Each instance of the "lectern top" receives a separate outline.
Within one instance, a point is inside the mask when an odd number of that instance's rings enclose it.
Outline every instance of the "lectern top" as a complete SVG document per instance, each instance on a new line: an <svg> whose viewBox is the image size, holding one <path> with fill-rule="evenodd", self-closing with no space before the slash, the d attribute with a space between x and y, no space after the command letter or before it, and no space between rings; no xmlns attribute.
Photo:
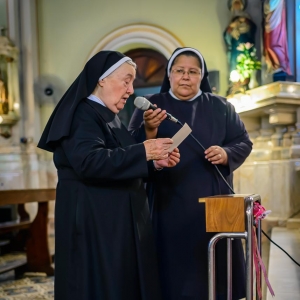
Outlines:
<svg viewBox="0 0 300 300"><path fill-rule="evenodd" d="M205 203L206 199L215 198L221 198L219 199L228 198L243 198L243 199L247 198L247 199L251 197L255 201L260 201L260 196L256 194L227 194L225 195L217 195L211 196L200 198L198 200L199 203Z"/></svg>

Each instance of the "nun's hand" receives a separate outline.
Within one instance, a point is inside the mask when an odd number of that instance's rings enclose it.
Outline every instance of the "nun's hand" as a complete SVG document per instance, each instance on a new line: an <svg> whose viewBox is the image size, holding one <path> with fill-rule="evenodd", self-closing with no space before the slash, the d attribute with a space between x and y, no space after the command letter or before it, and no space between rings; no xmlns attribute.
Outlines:
<svg viewBox="0 0 300 300"><path fill-rule="evenodd" d="M165 167L173 167L177 165L180 161L180 156L179 149L177 148L175 148L169 155L167 159L162 160L158 160L154 161L154 165L156 169L161 169Z"/></svg>
<svg viewBox="0 0 300 300"><path fill-rule="evenodd" d="M173 143L172 139L168 138L160 138L158 139L150 139L143 142L146 152L146 157L147 161L150 160L158 160L167 159L169 154L169 149L170 147Z"/></svg>
<svg viewBox="0 0 300 300"><path fill-rule="evenodd" d="M228 164L228 157L226 152L222 147L218 146L211 146L204 152L206 156L204 157L213 164L217 164L226 165Z"/></svg>
<svg viewBox="0 0 300 300"><path fill-rule="evenodd" d="M145 129L147 138L155 138L157 134L157 129L163 120L166 119L167 115L166 114L166 110L162 110L159 108L155 110L150 109L150 110L145 111L143 116ZM153 105L156 106L156 104Z"/></svg>
<svg viewBox="0 0 300 300"><path fill-rule="evenodd" d="M144 117L143 115L145 127L148 129L154 129L158 127L165 118L166 120L167 115L166 114L166 110L162 110L159 108L158 108L154 110L151 109L144 112ZM157 106L155 103L154 106Z"/></svg>

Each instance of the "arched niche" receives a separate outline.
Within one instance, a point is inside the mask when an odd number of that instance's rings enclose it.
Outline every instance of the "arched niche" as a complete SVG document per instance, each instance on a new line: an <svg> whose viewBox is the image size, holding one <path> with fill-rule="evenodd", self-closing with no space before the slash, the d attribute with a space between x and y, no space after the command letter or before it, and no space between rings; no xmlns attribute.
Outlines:
<svg viewBox="0 0 300 300"><path fill-rule="evenodd" d="M127 48L126 50L130 50L130 45L142 44L150 48L158 51L163 54L168 59L175 49L179 47L183 47L183 43L178 39L174 36L168 32L160 28L151 25L141 24L132 24L119 28L105 36L92 50L88 58L89 59L98 52L102 50L116 50Z"/></svg>

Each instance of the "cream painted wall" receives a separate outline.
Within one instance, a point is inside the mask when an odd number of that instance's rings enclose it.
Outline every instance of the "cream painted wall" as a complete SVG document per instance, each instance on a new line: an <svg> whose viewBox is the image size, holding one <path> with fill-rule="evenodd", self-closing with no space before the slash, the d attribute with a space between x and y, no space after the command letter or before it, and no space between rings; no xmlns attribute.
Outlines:
<svg viewBox="0 0 300 300"><path fill-rule="evenodd" d="M180 2L168 0L154 0L150 1L140 0L132 0L128 1L116 0L105 1L95 0L40 0L37 1L38 9L38 26L40 65L40 74L55 74L65 81L67 87L71 84L83 67L90 52L104 36L120 27L135 23L142 23L157 26L173 34L186 46L195 47L201 51L206 61L208 68L220 70L221 94L225 94L227 86L227 63L222 34L230 18L230 14L227 8L227 0L188 0Z"/></svg>
<svg viewBox="0 0 300 300"><path fill-rule="evenodd" d="M6 0L0 0L0 28L2 27L7 28L7 18L6 14L7 14Z"/></svg>

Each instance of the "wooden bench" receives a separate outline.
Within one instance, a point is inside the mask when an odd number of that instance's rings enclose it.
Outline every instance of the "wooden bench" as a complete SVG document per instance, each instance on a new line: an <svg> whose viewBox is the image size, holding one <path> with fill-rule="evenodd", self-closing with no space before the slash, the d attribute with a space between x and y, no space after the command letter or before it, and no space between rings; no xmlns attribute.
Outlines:
<svg viewBox="0 0 300 300"><path fill-rule="evenodd" d="M0 191L0 206L9 205L17 205L19 220L17 221L6 222L0 223L0 236L9 232L14 232L16 234L11 242L11 251L26 251L26 259L18 263L12 264L9 266L0 267L0 273L6 272L13 269L23 266L22 270L29 272L42 272L48 275L54 275L54 268L51 266L52 262L48 245L48 202L54 200L56 196L56 189L27 189L25 190L8 190ZM35 219L31 221L29 215L25 209L25 203L38 202L38 211Z"/></svg>

